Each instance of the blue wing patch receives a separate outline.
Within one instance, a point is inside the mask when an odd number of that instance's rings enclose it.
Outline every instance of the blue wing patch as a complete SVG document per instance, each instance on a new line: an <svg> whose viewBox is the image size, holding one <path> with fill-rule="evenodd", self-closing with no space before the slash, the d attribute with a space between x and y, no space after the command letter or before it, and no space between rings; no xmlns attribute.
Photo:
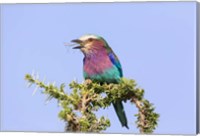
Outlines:
<svg viewBox="0 0 200 136"><path fill-rule="evenodd" d="M122 69L121 65L118 59L115 54L111 52L110 54L109 52L109 57L112 63L116 66L120 73L120 77L122 77L123 76Z"/></svg>

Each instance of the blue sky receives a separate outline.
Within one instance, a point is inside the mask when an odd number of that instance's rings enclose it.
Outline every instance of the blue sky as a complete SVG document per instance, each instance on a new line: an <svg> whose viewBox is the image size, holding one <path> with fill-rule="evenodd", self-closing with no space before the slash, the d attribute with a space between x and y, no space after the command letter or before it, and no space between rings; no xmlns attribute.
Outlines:
<svg viewBox="0 0 200 136"><path fill-rule="evenodd" d="M160 114L160 120L155 133L160 134L188 134L195 133L196 114L195 103L196 92L195 88L196 84L196 66L195 62L196 50L196 2L144 2L140 3L133 3L67 4L21 4L1 5L1 120L1 131L31 131L54 132L63 132L65 123L58 119L58 114L60 110L56 100L49 101L49 104L45 104L46 96L38 92L32 97L33 88L27 88L24 78L25 74L30 73L34 70L39 73L41 80L46 76L46 80L50 82L56 81L57 86L63 83L69 84L75 77L79 82L83 82L82 65L83 54L79 51L74 51L69 47L65 47L64 43L88 33L96 34L104 37L115 52L119 58L123 68L124 77L135 79L138 84L138 86L145 89L145 98L154 104L156 108L156 112ZM122 128L114 111L113 107L98 112L98 116L103 115L110 118L112 126L105 131L108 133L139 133L136 127L134 114L138 112L133 104L125 104L125 109L128 119L130 129Z"/></svg>

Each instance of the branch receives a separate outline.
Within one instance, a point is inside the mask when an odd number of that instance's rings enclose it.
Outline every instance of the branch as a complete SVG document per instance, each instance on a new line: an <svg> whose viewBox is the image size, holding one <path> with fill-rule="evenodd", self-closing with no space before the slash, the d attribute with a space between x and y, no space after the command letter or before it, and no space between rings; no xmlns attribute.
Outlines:
<svg viewBox="0 0 200 136"><path fill-rule="evenodd" d="M159 114L155 113L153 105L148 100L144 99L144 90L137 87L135 81L123 78L121 80L117 85L112 83L108 84L105 83L101 85L98 83L87 80L82 84L80 84L74 81L69 84L69 85L72 90L70 94L65 93L64 88L64 84L61 84L60 87L57 87L53 84L46 85L45 83L40 81L35 77L28 74L25 77L29 84L35 84L36 88L40 88L44 89L41 93L48 94L49 98L53 98L57 99L59 104L62 108L58 116L67 123L65 131L82 132L99 132L103 130L110 126L110 120L103 117L97 118L94 112L98 111L101 108L105 108L110 106L113 101L119 100L127 102L128 101L135 104L138 109L138 114L134 114L137 118L136 123L141 133L152 133L155 128L156 128L159 116Z"/></svg>
<svg viewBox="0 0 200 136"><path fill-rule="evenodd" d="M135 103L135 104L139 111L138 115L139 115L138 123L138 127L141 126L145 126L145 118L144 111L142 107L142 102L140 101L136 98L132 98L132 101L131 102ZM144 131L143 127L140 127L140 133L144 133Z"/></svg>

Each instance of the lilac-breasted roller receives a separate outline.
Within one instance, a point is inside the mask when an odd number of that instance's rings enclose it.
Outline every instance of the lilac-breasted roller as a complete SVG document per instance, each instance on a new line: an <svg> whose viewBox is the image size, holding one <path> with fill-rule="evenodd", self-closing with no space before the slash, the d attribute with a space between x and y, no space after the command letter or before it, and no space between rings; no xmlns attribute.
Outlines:
<svg viewBox="0 0 200 136"><path fill-rule="evenodd" d="M101 83L119 83L121 77L123 76L122 69L119 59L117 57L106 41L101 37L96 35L85 35L77 39L71 41L80 45L76 47L73 48L76 49L80 49L84 55L83 64L83 71L85 80L88 79ZM127 120L123 106L122 101L118 100L119 101L113 102L113 104L114 108L120 121L122 125L128 128L127 121Z"/></svg>

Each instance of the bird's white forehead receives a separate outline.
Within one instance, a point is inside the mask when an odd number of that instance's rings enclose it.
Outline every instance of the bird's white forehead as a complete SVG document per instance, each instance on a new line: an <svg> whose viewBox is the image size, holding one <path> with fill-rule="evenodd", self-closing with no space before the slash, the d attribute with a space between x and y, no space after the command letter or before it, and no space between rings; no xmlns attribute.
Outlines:
<svg viewBox="0 0 200 136"><path fill-rule="evenodd" d="M97 39L98 39L98 36L94 35L84 35L79 38L81 41L84 41L90 38Z"/></svg>

